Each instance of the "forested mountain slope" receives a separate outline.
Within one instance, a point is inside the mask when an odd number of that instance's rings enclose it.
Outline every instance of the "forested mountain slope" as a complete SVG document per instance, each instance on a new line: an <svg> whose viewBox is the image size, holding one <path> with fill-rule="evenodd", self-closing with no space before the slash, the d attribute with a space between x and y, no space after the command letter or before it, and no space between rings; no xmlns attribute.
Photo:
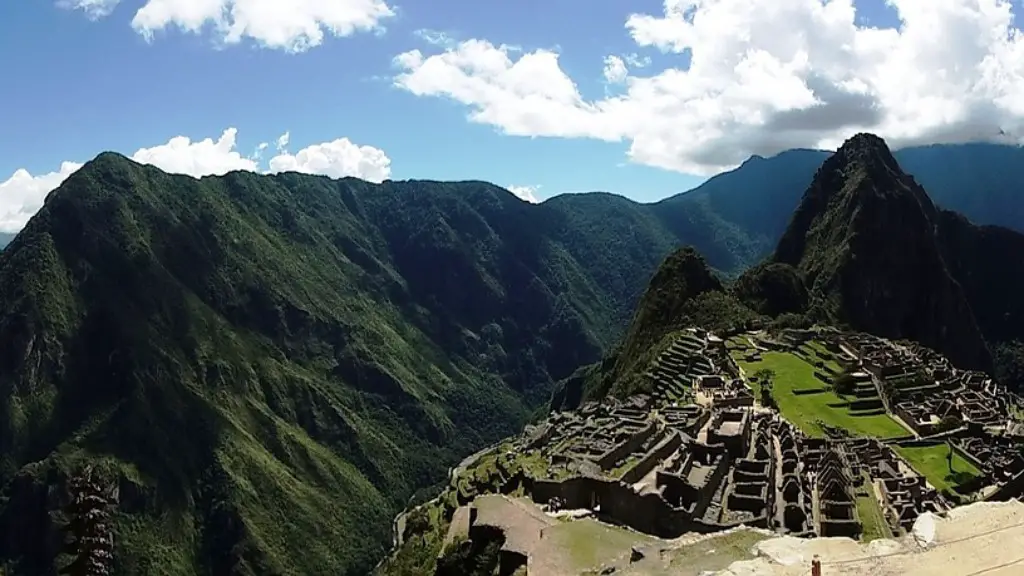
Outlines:
<svg viewBox="0 0 1024 576"><path fill-rule="evenodd" d="M282 573L363 574L387 550L391 518L415 491L442 480L447 466L484 444L519 430L531 410L548 399L553 381L598 358L606 344L616 339L649 272L677 240L636 204L608 195L563 198L536 207L488 183L388 182L380 185L296 174L264 176L241 172L198 180L164 173L108 152L90 162L48 197L44 207L0 256L0 515L0 558L18 565L17 573L51 574L60 538L52 516L68 474L85 461L95 463L119 489L116 556L120 573Z"/></svg>

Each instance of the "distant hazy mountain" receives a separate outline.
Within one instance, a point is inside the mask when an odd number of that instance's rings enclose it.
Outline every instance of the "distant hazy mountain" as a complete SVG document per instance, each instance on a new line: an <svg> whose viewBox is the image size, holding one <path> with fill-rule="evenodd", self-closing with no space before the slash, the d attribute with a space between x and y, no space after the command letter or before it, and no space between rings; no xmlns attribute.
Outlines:
<svg viewBox="0 0 1024 576"><path fill-rule="evenodd" d="M940 145L902 149L895 152L894 156L904 171L913 176L939 207L960 213L976 224L997 225L1024 232L1024 148L989 144L966 144L962 145Z"/></svg>
<svg viewBox="0 0 1024 576"><path fill-rule="evenodd" d="M12 241L15 236L15 233L8 233L0 232L0 249L3 249L8 244Z"/></svg>
<svg viewBox="0 0 1024 576"><path fill-rule="evenodd" d="M697 188L662 201L662 205L684 208L691 214L689 219L711 223L707 226L723 233L719 243L713 245L714 252L698 247L711 265L721 270L735 273L761 259L771 252L819 167L832 153L819 150L798 149L783 152L770 158L753 157L736 169L715 176ZM892 154L905 172L913 176L939 207L958 212L976 224L998 225L1024 232L1024 148L989 144L962 144L905 148ZM730 253L733 262L743 262L738 268L723 266L722 252Z"/></svg>

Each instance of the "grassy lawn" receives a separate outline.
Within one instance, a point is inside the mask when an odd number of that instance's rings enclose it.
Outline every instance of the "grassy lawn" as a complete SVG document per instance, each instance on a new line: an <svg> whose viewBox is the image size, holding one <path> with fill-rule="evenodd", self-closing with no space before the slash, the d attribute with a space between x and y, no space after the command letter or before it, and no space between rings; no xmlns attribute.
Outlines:
<svg viewBox="0 0 1024 576"><path fill-rule="evenodd" d="M627 471L639 462L644 455L643 453L637 453L635 452L628 456L620 465L608 472L608 476L611 478L619 478Z"/></svg>
<svg viewBox="0 0 1024 576"><path fill-rule="evenodd" d="M775 370L774 391L775 398L782 415L810 436L822 437L824 433L815 421L819 419L827 424L844 429L855 435L888 438L906 436L909 432L886 414L870 415L854 415L843 403L848 402L826 388L826 384L814 377L814 366L791 353L773 352L764 352L760 362L745 362L740 356L735 359L749 377L762 367ZM803 390L823 388L821 392L809 394L794 394L793 390ZM753 383L755 398L760 394L759 383Z"/></svg>
<svg viewBox="0 0 1024 576"><path fill-rule="evenodd" d="M750 551L756 543L768 538L764 535L751 531L738 531L730 534L713 538L680 548L673 553L670 563L669 573L675 576L696 576L709 572L726 569L732 562L754 558Z"/></svg>
<svg viewBox="0 0 1024 576"><path fill-rule="evenodd" d="M930 483L938 490L951 489L982 474L973 464L960 456L954 449L951 472L947 458L949 449L945 443L932 446L916 447L906 447L894 446L895 450L919 473L925 476Z"/></svg>
<svg viewBox="0 0 1024 576"><path fill-rule="evenodd" d="M876 497L869 476L865 475L865 483L857 490L856 499L856 508L862 527L862 540L866 542L883 538L890 538L892 535Z"/></svg>
<svg viewBox="0 0 1024 576"><path fill-rule="evenodd" d="M632 545L654 542L653 538L641 534L598 522L592 519L582 519L561 524L545 529L544 538L556 543L558 549L569 562L560 562L560 564L570 564L573 570L581 572L629 554Z"/></svg>

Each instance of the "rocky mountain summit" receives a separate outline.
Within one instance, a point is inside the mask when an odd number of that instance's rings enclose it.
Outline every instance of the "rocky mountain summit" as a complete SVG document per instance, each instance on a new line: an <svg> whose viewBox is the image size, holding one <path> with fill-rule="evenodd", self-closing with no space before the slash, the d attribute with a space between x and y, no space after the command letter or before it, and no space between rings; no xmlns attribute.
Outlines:
<svg viewBox="0 0 1024 576"><path fill-rule="evenodd" d="M903 172L880 137L860 133L850 139L821 166L793 216L772 257L771 261L791 266L800 272L811 296L812 316L885 337L908 338L940 350L963 367L991 368L991 358L965 292L949 270L942 249L937 210L926 193L912 177Z"/></svg>

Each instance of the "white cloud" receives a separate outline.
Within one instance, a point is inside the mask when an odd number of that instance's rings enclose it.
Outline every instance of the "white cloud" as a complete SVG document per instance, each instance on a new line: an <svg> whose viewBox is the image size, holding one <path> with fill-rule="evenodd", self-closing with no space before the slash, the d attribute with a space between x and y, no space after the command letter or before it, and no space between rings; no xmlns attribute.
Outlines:
<svg viewBox="0 0 1024 576"><path fill-rule="evenodd" d="M80 163L64 162L58 171L37 176L33 176L26 170L22 169L16 170L12 176L4 182L0 182L0 232L15 232L21 229L31 216L41 208L47 194L62 183L68 176L81 167Z"/></svg>
<svg viewBox="0 0 1024 576"><path fill-rule="evenodd" d="M606 81L610 83L616 84L624 82L628 74L628 70L622 57L611 55L605 58L603 74Z"/></svg>
<svg viewBox="0 0 1024 576"><path fill-rule="evenodd" d="M236 147L237 129L228 127L215 142L211 137L195 141L185 136L172 137L167 143L137 150L131 157L136 162L153 165L167 172L200 177L208 175L221 175L234 170L265 172L295 171L334 177L355 176L369 181L380 182L390 176L390 160L382 150L374 147L356 145L346 138L307 147L293 156L283 151L268 161L269 170L262 169L259 160L260 153L270 146L267 142L260 143L252 157L243 157ZM35 176L23 169L18 170L8 179L0 183L0 232L14 232L21 229L31 216L42 207L45 196L83 165L75 162L64 162L58 171ZM277 141L287 143L287 133Z"/></svg>
<svg viewBox="0 0 1024 576"><path fill-rule="evenodd" d="M641 56L636 53L630 53L623 56L625 63L634 68L642 68L651 65L652 61L649 56Z"/></svg>
<svg viewBox="0 0 1024 576"><path fill-rule="evenodd" d="M525 186L508 186L507 189L516 196L527 202L536 204L540 202L536 195L536 193L540 187L539 185L533 186L523 185Z"/></svg>
<svg viewBox="0 0 1024 576"><path fill-rule="evenodd" d="M380 30L382 21L396 14L384 0L306 0L296 1L274 0L148 0L136 13L132 21L132 27L150 41L156 32L175 26L186 32L199 33L208 27L214 30L219 41L228 44L236 44L245 39L250 39L265 47L295 52L301 52L320 45L327 33L337 37L344 37L360 31ZM78 2L100 2L104 0L72 0Z"/></svg>
<svg viewBox="0 0 1024 576"><path fill-rule="evenodd" d="M413 34L429 44L436 46L448 47L454 45L454 41L446 32L430 29L420 29L415 31Z"/></svg>
<svg viewBox="0 0 1024 576"><path fill-rule="evenodd" d="M137 150L131 157L136 162L153 165L167 172L191 175L197 177L208 175L221 175L234 170L258 171L257 161L252 158L242 156L236 147L237 128L227 128L216 142L211 138L193 142L187 136L178 136L171 139L165 144Z"/></svg>
<svg viewBox="0 0 1024 576"><path fill-rule="evenodd" d="M624 24L640 51L656 49L679 61L678 67L638 75L635 70L621 77L624 90L599 99L587 99L560 67L557 52L542 49L520 54L477 38L428 54L416 50L397 55L395 84L416 95L450 98L468 107L470 121L491 125L510 135L629 141L629 156L634 162L686 172L708 174L736 166L752 154L769 155L791 147L833 147L856 131L873 131L895 146L979 140L1020 142L1024 137L1024 36L1014 25L1009 0L888 0L901 19L900 29L881 29L859 26L852 0L666 0L662 15L629 15ZM618 68L613 66L611 78L620 78Z"/></svg>
<svg viewBox="0 0 1024 576"><path fill-rule="evenodd" d="M309 146L292 155L284 151L269 161L270 172L298 171L306 173L326 175L335 178L353 176L372 182L381 182L390 176L390 160L382 150L371 146L358 146L346 138L341 138L333 141Z"/></svg>
<svg viewBox="0 0 1024 576"><path fill-rule="evenodd" d="M63 8L74 10L80 10L85 13L88 18L95 20L106 17L113 11L120 2L120 0L59 0L57 5Z"/></svg>
<svg viewBox="0 0 1024 576"><path fill-rule="evenodd" d="M290 132L286 132L277 139L276 144L276 149L279 151L284 151L287 147L290 141Z"/></svg>

